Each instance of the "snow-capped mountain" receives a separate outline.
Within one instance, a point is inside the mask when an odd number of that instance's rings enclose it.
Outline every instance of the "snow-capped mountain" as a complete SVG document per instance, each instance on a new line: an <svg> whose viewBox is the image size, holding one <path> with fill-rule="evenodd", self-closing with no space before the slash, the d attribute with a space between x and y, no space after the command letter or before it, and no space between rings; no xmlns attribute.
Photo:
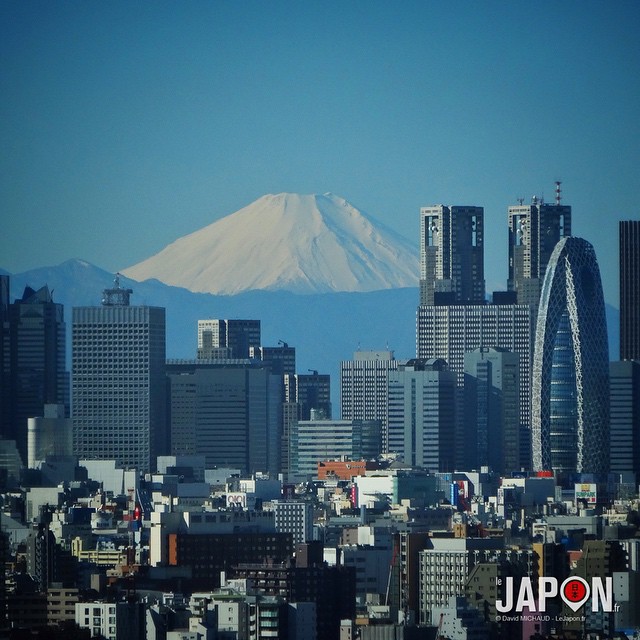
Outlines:
<svg viewBox="0 0 640 640"><path fill-rule="evenodd" d="M419 277L419 260L417 243L409 241L334 194L312 195L283 193L275 195L265 195L249 205L193 233L178 239L155 255L121 272L138 282L154 278L166 284L182 287L194 292L230 294L253 290L284 290L297 293L314 293L348 291L369 291L417 286Z"/></svg>

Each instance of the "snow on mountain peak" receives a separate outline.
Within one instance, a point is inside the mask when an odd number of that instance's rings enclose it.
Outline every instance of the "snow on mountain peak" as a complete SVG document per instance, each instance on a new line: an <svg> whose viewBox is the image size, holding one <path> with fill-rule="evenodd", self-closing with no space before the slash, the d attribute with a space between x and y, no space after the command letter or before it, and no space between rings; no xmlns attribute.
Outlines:
<svg viewBox="0 0 640 640"><path fill-rule="evenodd" d="M292 193L267 194L247 206L197 231L178 239L153 256L122 271L124 275L139 281L153 278L170 285L183 287L192 291L219 294L234 294L250 290L286 290L297 293L316 293L334 291L364 291L417 286L419 275L418 247L360 211L344 199L331 193L320 195L304 195Z"/></svg>

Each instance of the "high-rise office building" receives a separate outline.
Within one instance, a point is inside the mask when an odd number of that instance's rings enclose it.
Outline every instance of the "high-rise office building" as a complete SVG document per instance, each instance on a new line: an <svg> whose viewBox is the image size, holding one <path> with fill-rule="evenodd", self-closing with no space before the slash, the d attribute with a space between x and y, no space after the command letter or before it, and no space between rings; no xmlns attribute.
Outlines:
<svg viewBox="0 0 640 640"><path fill-rule="evenodd" d="M283 342L281 346L276 347L254 346L249 346L249 357L263 362L269 366L272 373L281 376L295 374L296 366L296 349Z"/></svg>
<svg viewBox="0 0 640 640"><path fill-rule="evenodd" d="M456 468L465 468L465 433L463 421L464 354L479 348L496 348L505 349L518 355L519 361L520 466L529 467L530 396L532 349L535 320L531 305L488 305L422 305L418 308L417 321L417 356L422 359L439 358L447 362L451 371L456 372L459 390L458 397L456 439Z"/></svg>
<svg viewBox="0 0 640 640"><path fill-rule="evenodd" d="M424 468L434 472L454 471L454 452L456 375L448 369L447 363L443 360L432 360L426 361L414 359L399 365L398 370L389 372L388 426L387 424L388 440L386 449L390 452L399 454L407 465Z"/></svg>
<svg viewBox="0 0 640 640"><path fill-rule="evenodd" d="M5 436L16 440L20 454L25 462L27 458L27 422L29 417L43 416L44 404L63 404L68 412L69 402L69 384L66 369L64 306L54 302L48 287L44 286L37 291L29 287L25 288L22 298L9 305L9 411L10 433Z"/></svg>
<svg viewBox="0 0 640 640"><path fill-rule="evenodd" d="M6 439L13 436L11 413L11 401L10 382L11 378L10 361L10 328L9 315L10 293L10 279L8 275L0 275L0 438Z"/></svg>
<svg viewBox="0 0 640 640"><path fill-rule="evenodd" d="M509 262L508 289L517 293L517 303L537 305L540 297L541 288L548 262L556 244L563 238L571 235L571 207L561 204L560 182L556 182L556 198L554 203L545 203L543 199L534 196L530 204L526 205L521 202L508 208L509 243Z"/></svg>
<svg viewBox="0 0 640 640"><path fill-rule="evenodd" d="M216 350L225 348L231 350L224 357L240 359L249 357L250 347L259 347L261 343L261 325L260 320L226 319L209 319L205 320L198 320L198 359L209 359L219 357L207 351L208 344L210 349Z"/></svg>
<svg viewBox="0 0 640 640"><path fill-rule="evenodd" d="M310 420L313 412L314 418L331 419L332 415L331 405L330 374L320 374L314 370L307 374L284 374L284 383L283 424L281 443L281 471L287 478L289 471L290 460L289 449L289 438L292 425L299 420Z"/></svg>
<svg viewBox="0 0 640 640"><path fill-rule="evenodd" d="M78 307L73 309L72 336L73 441L75 454L82 459L113 459L119 465L145 472L154 470L156 457L167 453L168 443L166 424L165 344L166 340L165 308L129 305L129 297L132 291L121 287L117 276L113 288L105 290L101 307Z"/></svg>
<svg viewBox="0 0 640 640"><path fill-rule="evenodd" d="M640 360L640 219L631 221L620 221L619 226L620 282L620 360Z"/></svg>
<svg viewBox="0 0 640 640"><path fill-rule="evenodd" d="M239 468L244 472L267 471L274 474L279 472L282 423L281 376L273 375L265 364L235 360L203 361L168 361L170 433L172 455L195 455L204 456L207 466L222 466Z"/></svg>
<svg viewBox="0 0 640 640"><path fill-rule="evenodd" d="M342 361L340 367L340 389L341 419L346 420L380 420L382 425L382 433L383 443L387 443L387 422L388 388L389 373L397 369L399 363L395 359L393 351L382 350L378 351L355 351L353 360Z"/></svg>
<svg viewBox="0 0 640 640"><path fill-rule="evenodd" d="M543 284L537 322L533 364L532 409L533 462L535 470L553 470L558 473L605 473L609 471L609 364L606 319L601 280L595 252L591 244L581 238L567 237L558 242L551 256Z"/></svg>
<svg viewBox="0 0 640 640"><path fill-rule="evenodd" d="M483 254L484 229L483 225L484 211L482 207L468 206L452 206L436 205L421 208L420 216L421 262L420 287L420 301L421 305L446 304L483 304L485 293Z"/></svg>
<svg viewBox="0 0 640 640"><path fill-rule="evenodd" d="M467 458L464 469L479 469L484 465L501 474L519 470L521 465L520 454L519 376L520 370L519 355L503 348L483 347L464 354L464 403L465 451Z"/></svg>
<svg viewBox="0 0 640 640"><path fill-rule="evenodd" d="M620 474L631 473L635 475L635 483L640 479L640 362L634 359L609 363L610 383L610 472Z"/></svg>
<svg viewBox="0 0 640 640"><path fill-rule="evenodd" d="M376 457L380 452L380 431L381 425L379 420L309 420L296 422L291 428L289 449L290 457L289 480L298 482L316 478L318 473L318 462L339 459L358 460Z"/></svg>

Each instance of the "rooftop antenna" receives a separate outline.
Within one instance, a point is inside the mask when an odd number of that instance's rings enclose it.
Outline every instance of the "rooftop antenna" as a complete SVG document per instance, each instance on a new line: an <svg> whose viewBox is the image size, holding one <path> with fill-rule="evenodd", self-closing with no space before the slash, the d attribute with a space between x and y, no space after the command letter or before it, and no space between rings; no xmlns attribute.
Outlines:
<svg viewBox="0 0 640 640"><path fill-rule="evenodd" d="M114 280L114 284L113 288L108 288L103 290L102 306L129 306L129 300L130 296L133 292L132 289L125 289L120 286L120 274L116 273Z"/></svg>
<svg viewBox="0 0 640 640"><path fill-rule="evenodd" d="M517 201L520 206L522 206L524 201L524 198L520 197L516 199L518 200Z"/></svg>
<svg viewBox="0 0 640 640"><path fill-rule="evenodd" d="M560 206L562 197L561 194L561 181L556 179L555 184L555 202L556 206Z"/></svg>

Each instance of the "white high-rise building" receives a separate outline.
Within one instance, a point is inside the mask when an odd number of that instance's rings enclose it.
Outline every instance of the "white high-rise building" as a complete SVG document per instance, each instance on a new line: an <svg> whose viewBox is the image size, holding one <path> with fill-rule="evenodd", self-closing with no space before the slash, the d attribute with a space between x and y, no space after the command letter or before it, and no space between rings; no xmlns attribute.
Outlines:
<svg viewBox="0 0 640 640"><path fill-rule="evenodd" d="M340 374L340 397L341 419L346 420L381 420L383 451L387 438L387 422L389 373L398 369L398 362L395 358L393 351L384 350L374 351L356 351L352 360L341 361Z"/></svg>
<svg viewBox="0 0 640 640"><path fill-rule="evenodd" d="M114 288L105 290L102 307L74 307L72 323L72 374L73 408L72 413L74 454L83 459L114 460L119 465L145 472L154 470L156 457L167 452L165 389L165 308L129 305L131 290L121 288L117 277Z"/></svg>

